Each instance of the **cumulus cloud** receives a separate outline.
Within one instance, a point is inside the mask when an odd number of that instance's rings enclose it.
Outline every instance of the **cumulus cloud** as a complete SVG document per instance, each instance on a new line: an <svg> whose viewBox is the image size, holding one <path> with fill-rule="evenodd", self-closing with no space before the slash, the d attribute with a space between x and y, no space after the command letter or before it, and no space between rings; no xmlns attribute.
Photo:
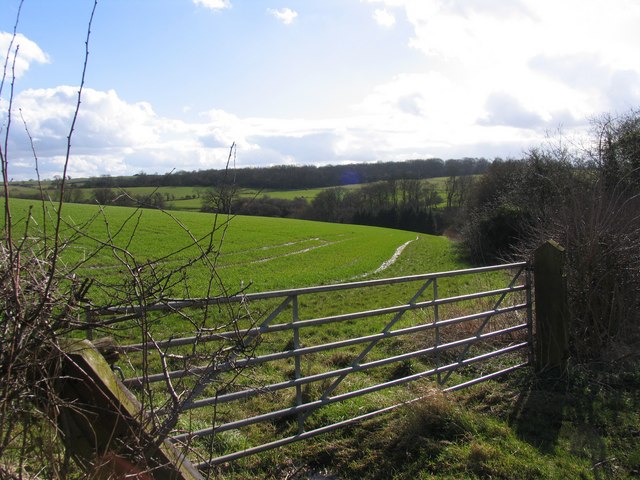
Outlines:
<svg viewBox="0 0 640 480"><path fill-rule="evenodd" d="M17 33L14 40L13 33L4 32L0 32L0 64L4 64L6 60L6 55L13 38L12 52L11 50L9 65L13 62L13 56L18 48L18 52L15 61L15 74L16 78L22 77L29 69L32 63L36 63L45 64L50 62L48 55L33 41L21 34Z"/></svg>
<svg viewBox="0 0 640 480"><path fill-rule="evenodd" d="M290 9L290 8L275 9L267 9L268 13L273 16L284 24L287 25L291 24L297 18L298 14L297 12Z"/></svg>
<svg viewBox="0 0 640 480"><path fill-rule="evenodd" d="M423 53L429 67L448 77L449 89L468 90L478 99L486 99L493 91L500 90L515 98L538 116L548 119L563 106L575 117L591 115L595 111L605 111L612 107L615 99L598 89L609 89L614 79L629 78L632 71L640 75L640 59L632 52L640 42L640 30L633 26L640 17L640 4L631 0L618 0L614 5L601 0L568 0L560 3L549 0L522 0L511 2L495 0L451 2L447 0L369 0L388 7L402 7L414 31L409 43L413 48ZM631 101L635 98L629 82L622 81ZM481 116L483 106L475 103L476 114Z"/></svg>
<svg viewBox="0 0 640 480"><path fill-rule="evenodd" d="M640 72L633 70L621 70L615 72L612 76L606 92L607 98L612 110L616 112L623 112L633 108L637 108L640 103Z"/></svg>
<svg viewBox="0 0 640 480"><path fill-rule="evenodd" d="M387 28L393 27L396 23L396 19L394 15L386 9L376 9L373 14L374 20L381 26Z"/></svg>
<svg viewBox="0 0 640 480"><path fill-rule="evenodd" d="M337 133L332 131L319 131L301 135L261 136L249 137L250 141L260 146L260 148L271 152L271 157L280 156L291 159L289 163L294 162L298 164L314 164L328 163L336 159L335 144L338 139Z"/></svg>
<svg viewBox="0 0 640 480"><path fill-rule="evenodd" d="M209 110L190 122L159 116L147 102L126 103L114 90L104 91L84 88L82 103L73 137L69 173L73 177L131 174L140 170L163 173L175 170L194 170L225 167L230 145L236 142L240 166L262 166L287 163L304 164L320 164L391 159L387 151L392 147L374 124L363 127L361 118L312 120L296 118L286 119L254 117L242 118L220 109ZM77 87L61 86L48 89L29 89L21 92L14 98L14 108L21 110L33 139L41 177L48 178L61 174L69 128L77 99ZM35 178L35 164L29 141L23 129L14 122L8 150L10 178Z"/></svg>
<svg viewBox="0 0 640 480"><path fill-rule="evenodd" d="M419 116L423 114L422 108L422 104L424 100L422 94L418 93L412 93L399 97L397 103L398 107L402 112L410 114Z"/></svg>
<svg viewBox="0 0 640 480"><path fill-rule="evenodd" d="M231 4L229 0L193 0L193 3L198 6L201 6L213 10L220 10L231 7Z"/></svg>
<svg viewBox="0 0 640 480"><path fill-rule="evenodd" d="M288 163L303 164L336 164L354 162L402 160L410 158L470 156L483 154L508 138L508 144L521 146L514 152L502 149L502 155L518 154L524 142L532 141L525 134L493 127L490 134L481 130L489 127L476 125L461 131L455 120L455 107L446 115L437 115L438 108L455 99L441 97L438 86L444 85L445 78L435 74L401 75L375 91L352 117L318 119L246 117L242 118L220 109L205 112L190 122L159 116L147 102L127 103L114 90L102 91L86 88L72 144L70 175L76 177L131 174L140 170L163 173L173 170L194 170L225 167L230 145L235 142L238 147L238 166L263 166ZM69 127L76 101L77 87L63 86L58 88L25 90L15 97L15 107L21 109L33 137L41 175L50 178L61 173ZM35 174L33 157L24 131L14 125L11 137L9 171L12 178L33 178Z"/></svg>
<svg viewBox="0 0 640 480"><path fill-rule="evenodd" d="M153 125L156 116L149 104L144 102L129 104L125 102L112 90L106 92L85 88L83 92L82 103L78 119L76 145L93 144L97 140L104 146L127 146L134 142L149 143L157 140L158 134ZM43 147L57 149L54 144L48 145L44 141L66 138L77 100L78 87L66 86L45 89L29 89L20 93L13 102L21 110L29 127L34 133L35 140Z"/></svg>
<svg viewBox="0 0 640 480"><path fill-rule="evenodd" d="M574 90L581 90L590 93L592 100L607 110L622 111L635 107L640 103L640 69L618 68L607 64L601 55L582 53L580 54L559 56L555 55L540 55L531 59L530 64L532 69Z"/></svg>
<svg viewBox="0 0 640 480"><path fill-rule="evenodd" d="M177 169L223 168L231 143L237 143L239 163L244 166L290 163L338 163L354 161L402 160L407 158L516 155L543 140L545 131L560 126L581 127L589 117L602 111L623 110L640 104L640 58L635 51L640 43L640 3L635 0L567 0L560 2L549 0L460 0L363 0L373 5L370 13L381 26L392 26L397 18L411 28L393 30L394 36L406 35L404 44L418 54L409 71L385 71L378 85L366 91L359 89L348 116L329 119L310 111L310 119L241 117L217 108L185 121L160 116L148 102L126 103L115 91L86 90L73 147L72 175L118 174L143 170L164 172ZM77 88L59 87L54 89L25 91L16 96L16 105L21 107L31 129L42 162L52 173L60 165ZM13 166L34 172L29 150L14 124L12 140ZM290 9L268 9L267 13L287 25L296 20L298 13ZM229 0L194 0L194 4L213 9L230 8ZM27 65L47 59L32 53Z"/></svg>
<svg viewBox="0 0 640 480"><path fill-rule="evenodd" d="M560 3L550 0L493 0L452 2L448 0L362 0L377 6L373 17L380 23L403 14L413 29L407 41L412 48L423 55L424 62L416 65L416 70L398 74L366 93L362 101L353 106L355 117L346 120L333 139L335 161L340 161L349 148L355 157L366 151L372 159L389 159L413 152L418 156L433 154L440 156L473 155L474 145L483 156L493 149L495 155L516 155L544 140L545 132L559 127L584 128L593 115L603 111L629 109L640 102L640 58L633 51L640 42L640 31L636 25L640 15L640 3L633 0L616 0L615 6L602 0L568 0Z"/></svg>
<svg viewBox="0 0 640 480"><path fill-rule="evenodd" d="M175 170L194 170L225 167L230 145L235 142L243 166L252 166L291 163L330 163L343 158L355 159L358 153L349 142L339 120L314 121L297 119L257 118L240 118L224 110L216 109L204 113L190 122L159 116L147 102L128 103L113 90L106 91L84 88L82 103L73 137L69 173L73 177L131 174L140 170L163 173ZM41 176L47 179L60 174L65 156L66 142L77 99L77 87L61 86L48 89L29 89L21 92L14 98L14 108L21 111L33 139ZM23 129L14 123L8 148L10 177L17 178L35 178L35 164L29 141ZM371 146L364 133L355 140L363 145ZM372 153L367 149L367 160ZM340 155L348 152L348 158Z"/></svg>
<svg viewBox="0 0 640 480"><path fill-rule="evenodd" d="M539 128L545 121L536 113L528 110L515 98L508 94L502 93L492 93L486 101L487 117L478 122L482 125L496 125L509 126L521 128Z"/></svg>
<svg viewBox="0 0 640 480"><path fill-rule="evenodd" d="M508 2L501 0L484 0L480 1L475 1L459 2L451 4L450 8L459 15L464 16L472 12L485 14L502 18L517 17L523 15L529 16L531 12L527 6L526 1L516 0L512 0Z"/></svg>
<svg viewBox="0 0 640 480"><path fill-rule="evenodd" d="M531 69L574 88L600 88L606 83L611 74L610 69L605 66L601 57L595 54L582 52L574 54L562 55L540 54L533 57L529 62Z"/></svg>
<svg viewBox="0 0 640 480"><path fill-rule="evenodd" d="M224 167L231 137L239 131L229 132L221 117L207 116L201 122L189 123L157 115L149 103L144 102L128 103L119 97L115 91L101 91L85 88L83 92L82 103L72 141L72 155L69 173L75 177L109 174L118 175L141 170L167 172L176 168L193 170ZM65 157L66 141L77 98L77 87L61 86L49 89L30 89L19 93L14 100L14 108L21 111L33 139L41 175L49 178L61 172L61 163ZM34 160L25 131L14 124L10 138L9 161L11 176L17 178L33 178L35 174ZM243 148L250 150L249 146L240 138Z"/></svg>

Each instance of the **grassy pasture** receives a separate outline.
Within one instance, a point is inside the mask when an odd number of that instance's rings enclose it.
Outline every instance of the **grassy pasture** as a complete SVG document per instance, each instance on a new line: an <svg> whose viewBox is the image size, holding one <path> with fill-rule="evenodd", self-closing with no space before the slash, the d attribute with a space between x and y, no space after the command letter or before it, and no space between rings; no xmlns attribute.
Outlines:
<svg viewBox="0 0 640 480"><path fill-rule="evenodd" d="M198 248L212 242L217 275L231 293L249 285L247 293L459 269L467 267L456 255L455 246L445 238L381 228L281 219L239 216L231 219L202 213L161 211L73 204L65 204L63 214L66 224L62 236L76 239L62 254L66 265L83 262L75 274L97 279L89 295L97 305L117 298L117 288L127 277L125 264L117 259L125 250L136 258L137 265L144 269L149 261L156 260L155 271L172 268L197 254ZM407 303L418 287L395 285L375 288L365 293L357 291L322 294L299 300L300 320ZM401 386L328 406L308 417L307 427L320 426L417 396L425 386L423 382ZM300 332L300 344L309 346L380 333L393 315L384 315L360 321L356 320L307 328ZM214 397L221 391L250 389L292 378L295 367L291 358L270 364L233 380L233 374L223 375L202 393ZM217 329L225 313L216 309L210 313L191 312L191 318L151 313L147 329L155 339L193 335L194 321L207 328ZM217 436L215 448L219 455L232 451L240 444L249 445L266 441L275 433L279 436L295 434L296 420L285 419ZM344 393L429 368L434 359L426 357L350 375L334 393ZM285 389L273 395L216 407L216 417L228 420L295 405L295 392ZM301 366L304 376L348 366L364 348L361 344L306 356ZM500 274L481 277L446 278L438 284L440 297L491 288L505 279ZM416 350L434 341L427 335L417 335L406 339L392 338L379 343L367 355L367 362L393 356L409 347ZM49 205L44 213L37 201L13 200L12 211L19 233L29 211L37 230L49 225L54 206ZM205 296L212 271L200 261L189 270L190 296ZM291 332L282 332L261 340L253 354L258 355L291 349ZM267 301L264 305L251 305L250 316L239 310L228 312L239 317L238 328L246 328L276 307ZM211 408L191 410L178 428L195 429L206 427L211 419ZM140 327L132 320L129 329L107 330L97 335L114 335L121 344L141 342ZM440 313L445 319L464 314L465 308L492 308L490 298L485 304L442 306ZM120 363L127 377L139 375L143 360L140 354L133 353ZM420 314L406 314L393 329L412 326L434 319ZM189 352L188 346L170 350L169 368L182 369L180 356ZM327 382L307 385L302 392L304 398L319 398ZM162 382L152 387L155 402L166 400L166 390ZM396 261L383 270L377 271L403 245L407 245ZM105 248L94 253L96 240L107 240L118 248ZM291 306L275 322L291 322ZM160 371L159 359L153 356L148 366L153 371ZM188 294L177 285L169 296L182 297ZM215 351L217 347L212 344L199 351L200 355ZM219 226L213 237L206 236L215 223ZM175 387L189 387L191 379L186 379ZM237 465L254 465L255 459L247 459ZM279 458L277 451L258 458ZM443 338L455 334L442 329ZM195 443L206 448L208 439ZM430 289L421 299L430 299Z"/></svg>
<svg viewBox="0 0 640 480"><path fill-rule="evenodd" d="M160 187L128 187L124 189L132 196L144 196L159 193L165 197L167 208L174 210L195 211L200 211L202 204L200 196L205 187L180 186L164 186ZM282 190L239 188L237 194L241 197L249 198L267 196L274 198L290 200L297 198L303 198L310 202L325 188L290 190ZM36 184L30 185L24 184L10 185L10 196L17 198L31 198L38 197L40 192ZM74 187L80 201L87 202L91 200L93 193L93 188ZM48 188L48 182L43 183L45 194L55 198L55 191ZM344 187L350 189L359 188L359 185L351 185ZM118 187L113 187L114 192L119 192Z"/></svg>
<svg viewBox="0 0 640 480"><path fill-rule="evenodd" d="M413 407L353 427L226 465L216 472L216 478L323 478L360 479L495 478L637 478L640 455L637 442L640 429L640 375L606 371L597 376L571 365L564 378L537 378L524 371L504 381L480 385L452 396L439 395L423 384L355 399L345 404L335 404L310 418L311 425L340 420L354 411L366 412L384 403L426 392L426 400ZM464 268L447 239L383 229L264 218L238 217L231 220L217 259L218 272L231 290L252 282L249 292ZM106 239L111 231L113 243L131 251L142 262L162 257L191 242L190 235L167 214L147 209L132 217L133 209L108 206L102 215L96 206L66 204L63 215L68 224L62 235L68 237L80 230L77 240L63 253L66 264L87 260L77 273L98 278L105 285L120 282L123 268L109 248L90 256L96 247L93 238ZM305 315L338 313L346 304L353 309L377 305L384 299L406 300L410 293L390 288L368 297L343 295L319 298L300 304ZM215 437L216 451L222 453L250 446L254 440L269 440L271 433L295 433L295 423L286 421L269 424L263 429L253 428L249 435L235 429ZM378 331L383 321L363 325L347 321L341 329L308 329L301 341L310 344ZM324 367L338 368L349 364L357 350L346 348L327 356L313 356L303 372L310 375ZM213 221L213 215L180 212L174 214L202 244ZM279 378L292 378L292 364L283 361L253 378L242 379L238 388L255 386ZM354 376L348 388L412 372L423 360L413 360L393 369L380 370L373 379ZM12 200L14 219L26 219L29 205L35 205L31 215L41 231L51 210L44 215L36 201ZM210 271L204 264L196 264L190 274L197 296L205 290ZM443 282L441 294L467 291L477 280L465 278ZM266 402L248 401L238 411L220 409L220 416L262 411L269 406ZM210 426L210 413L199 409L183 427L196 428ZM197 248L193 246L158 263L164 269L190 258ZM373 273L400 245L414 239L395 263L382 272ZM186 326L177 322L168 325L154 324L158 335L183 335ZM399 345L392 341L371 352L372 359L394 352ZM263 351L274 345L283 347L288 340L283 336L260 346ZM292 395L277 394L270 401L293 405ZM188 208L199 209L200 199L176 200ZM91 292L98 303L106 299L107 290L96 289ZM317 195L317 191L281 192L293 197ZM322 392L309 387L303 393L311 398ZM123 342L136 340L124 332L119 335ZM488 277L481 286L491 288L494 279ZM178 196L177 190L162 188L162 192ZM460 311L440 312L449 316L463 313L464 305ZM420 343L428 340L418 335L410 341ZM221 229L212 241L219 246ZM179 195L191 195L188 186ZM35 191L24 186L24 194ZM406 318L407 325L418 319ZM278 192L262 192L276 197ZM163 396L161 384L156 393ZM437 179L444 190L444 179Z"/></svg>
<svg viewBox="0 0 640 480"><path fill-rule="evenodd" d="M166 197L166 207L173 210L192 211L200 211L202 205L200 194L207 187L183 186L164 186L158 187L147 186L143 187L127 187L126 191L130 194L136 196L144 196L159 193ZM292 190L283 190L239 188L237 193L241 197L257 197L268 196L274 198L290 200L297 198L303 198L310 202L322 191L332 187ZM39 190L36 182L22 182L10 185L10 196L17 198L31 198L39 196ZM76 190L79 201L86 202L91 200L94 189L74 186L74 182L81 182L81 179L72 181L67 187ZM421 181L432 185L444 198L446 177L427 179ZM51 182L45 181L42 184L45 194L55 197ZM362 188L365 184L339 186L344 189L353 190ZM116 192L120 189L115 185L112 189Z"/></svg>
<svg viewBox="0 0 640 480"><path fill-rule="evenodd" d="M454 396L442 396L423 383L358 398L323 409L309 418L311 426L344 419L355 411L362 413L419 393L426 394L425 402L356 426L220 467L215 478L310 478L321 473L341 479L486 478L633 478L638 472L637 432L640 425L638 379L614 378L615 372L594 382L578 369L571 369L568 383L552 378L545 383L523 371L504 382L479 385ZM212 240L219 247L218 272L232 290L253 281L251 292L464 268L451 243L443 238L378 228L276 219L233 217L221 243L221 229ZM96 277L104 284L114 284L122 279L122 266L109 248L90 256L96 245L93 238L108 239L133 253L140 262L163 257L181 246L187 249L158 263L163 269L189 258L196 250L187 231L176 222L176 218L203 244L215 218L210 214L175 212L175 218L159 211L109 207L102 212L94 205L64 205L65 237L82 232L64 254L65 264L86 260L77 274ZM344 311L345 306L353 310L409 300L413 292L390 286L367 296L342 294L300 302L302 319L324 312L328 315ZM285 435L295 433L295 421L284 420L250 428L248 433L235 429L216 436L213 441L217 453L234 451L271 438L273 434ZM379 331L386 318L364 324L350 321L337 328L309 328L300 340L308 345ZM431 359L413 359L394 368L381 369L368 378L361 374L353 377L343 386L349 389L411 373ZM290 407L296 399L284 390L264 400L250 399L235 410L222 406L216 414L230 417L264 411L273 403ZM359 349L347 347L326 356L314 355L302 366L305 375L348 365ZM292 361L281 361L253 377L242 377L234 388L248 388L292 376ZM52 210L44 214L36 201L12 200L12 213L20 234L31 204L34 229L43 229ZM475 288L490 288L504 278L490 276L480 280L468 276L442 283L440 295L449 295ZM153 321L154 334L169 336L184 334L189 323ZM211 273L205 265L195 264L190 274L195 296L201 294ZM210 425L211 412L198 408L179 427L204 428ZM369 360L395 353L401 345L395 339L371 350ZM290 339L283 335L259 346L258 353L287 346ZM402 244L411 241L400 257L384 271L373 273ZM439 312L446 317L464 314L467 304L452 310ZM323 392L319 387L308 387L302 393L312 399ZM123 343L137 340L126 332L115 332ZM430 339L417 335L407 341L422 345ZM124 369L136 367L139 360L133 354ZM105 300L106 291L94 290L96 302ZM165 393L161 383L153 389L160 399ZM402 326L425 320L408 316ZM170 368L180 368L180 360L170 358ZM492 308L490 300L472 308ZM611 390L614 379L622 386Z"/></svg>
<svg viewBox="0 0 640 480"><path fill-rule="evenodd" d="M453 245L445 238L381 228L294 220L239 216L232 218L192 212L166 212L116 207L99 208L91 205L66 204L63 211L66 226L62 233L63 238L75 238L62 255L66 265L82 265L74 273L97 280L89 296L96 305L112 302L118 295L117 286L125 284L128 277L124 260L144 270L153 261L155 271L169 270L193 257L210 242L215 246L210 256L220 280L228 291L235 292L247 286L246 293L458 269L466 266L457 258ZM401 285L377 289L365 295L359 292L318 295L300 302L302 318L364 310L406 302L414 294ZM302 341L310 345L329 341L333 338L347 338L379 332L390 318L381 317L367 323L349 322L329 328L316 327L306 330ZM179 284L165 294L175 298L221 294L219 290L207 291L211 271L208 265L198 261L188 271L190 290L186 293ZM24 200L13 200L12 209L18 232L29 214L39 230L49 223L54 206L50 204L44 214L39 204ZM159 315L153 326L156 338L184 335L186 330L194 327L175 318L168 321ZM439 285L442 295L452 295L478 288L477 278L444 279ZM290 340L282 335L260 346L263 352L281 347ZM375 359L393 353L394 343L389 343L369 355ZM380 270L402 244L407 246L395 262ZM125 331L117 334L122 342L136 341L135 329L130 337ZM489 288L502 277L484 277L482 288ZM117 248L96 249L96 242L107 240ZM408 315L405 326L425 321ZM217 223L218 228L212 237L206 235ZM318 363L340 361L335 359L319 359ZM353 357L352 349L341 353Z"/></svg>
<svg viewBox="0 0 640 480"><path fill-rule="evenodd" d="M95 241L110 238L112 243L127 250L141 263L162 258L160 265L168 268L195 256L198 247L214 242L217 271L225 285L232 290L252 283L251 292L348 281L373 272L392 256L396 249L407 241L414 240L399 261L384 272L384 276L461 268L463 264L456 259L451 245L446 239L389 229L284 219L238 216L229 220L224 217L192 212L169 213L153 210L135 210L124 207L107 207L102 210L93 205L65 204L63 214L66 224L63 236L79 236L64 253L67 265L84 260L79 275L98 276L105 282L116 283L122 266L115 257L112 249L103 249L93 256ZM42 210L37 202L15 199L12 204L14 220L25 219L31 206L31 214L39 229L44 225ZM201 296L211 272L203 265L198 264L190 271L190 280L195 286L191 296ZM211 239L206 235L218 221L218 230ZM46 215L52 215L52 205ZM180 254L170 254L182 248ZM193 238L200 240L194 245Z"/></svg>

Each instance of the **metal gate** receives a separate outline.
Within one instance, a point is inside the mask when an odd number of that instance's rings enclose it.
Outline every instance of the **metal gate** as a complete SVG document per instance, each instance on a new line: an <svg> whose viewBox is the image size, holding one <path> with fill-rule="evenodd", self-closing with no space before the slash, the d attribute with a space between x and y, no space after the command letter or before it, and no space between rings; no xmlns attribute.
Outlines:
<svg viewBox="0 0 640 480"><path fill-rule="evenodd" d="M298 441L358 422L420 399L428 388L454 390L492 379L531 364L532 358L531 280L526 262L480 268L206 299L172 300L142 307L116 307L87 311L87 321L92 330L108 327L110 334L136 329L142 333L141 342L117 347L124 356L116 367L123 373L124 384L137 394L145 408L176 445L188 449L192 462L200 469Z"/></svg>

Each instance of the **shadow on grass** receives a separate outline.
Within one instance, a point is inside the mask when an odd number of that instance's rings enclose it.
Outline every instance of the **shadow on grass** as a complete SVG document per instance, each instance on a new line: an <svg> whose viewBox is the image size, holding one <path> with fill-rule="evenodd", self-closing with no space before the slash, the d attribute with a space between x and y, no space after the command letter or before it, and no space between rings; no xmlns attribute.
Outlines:
<svg viewBox="0 0 640 480"><path fill-rule="evenodd" d="M519 437L546 455L571 455L589 463L595 479L614 478L625 478L626 474L633 476L640 473L637 462L640 457L637 447L640 433L640 374L636 373L626 378L618 372L576 371L571 372L570 378L548 375L532 378L522 386L521 393L508 418L510 424Z"/></svg>
<svg viewBox="0 0 640 480"><path fill-rule="evenodd" d="M550 454L554 451L563 422L564 409L567 401L566 385L564 380L556 375L549 374L543 378L532 379L525 385L508 419L514 430L520 438L537 448L541 452Z"/></svg>

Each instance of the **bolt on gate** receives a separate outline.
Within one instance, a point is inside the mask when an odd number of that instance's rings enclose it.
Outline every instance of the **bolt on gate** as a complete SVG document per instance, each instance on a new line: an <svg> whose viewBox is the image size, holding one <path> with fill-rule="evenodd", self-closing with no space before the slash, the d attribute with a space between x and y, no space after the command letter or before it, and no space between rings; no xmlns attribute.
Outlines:
<svg viewBox="0 0 640 480"><path fill-rule="evenodd" d="M87 325L92 331L107 328L109 333L126 337L132 329L142 333L141 341L116 347L126 358L117 364L125 385L137 395L145 409L176 446L187 449L192 462L201 470L219 464L304 439L355 423L420 399L433 386L449 391L464 388L508 373L532 363L531 279L526 262L480 268L205 299L167 300L153 305L104 308L88 311Z"/></svg>

